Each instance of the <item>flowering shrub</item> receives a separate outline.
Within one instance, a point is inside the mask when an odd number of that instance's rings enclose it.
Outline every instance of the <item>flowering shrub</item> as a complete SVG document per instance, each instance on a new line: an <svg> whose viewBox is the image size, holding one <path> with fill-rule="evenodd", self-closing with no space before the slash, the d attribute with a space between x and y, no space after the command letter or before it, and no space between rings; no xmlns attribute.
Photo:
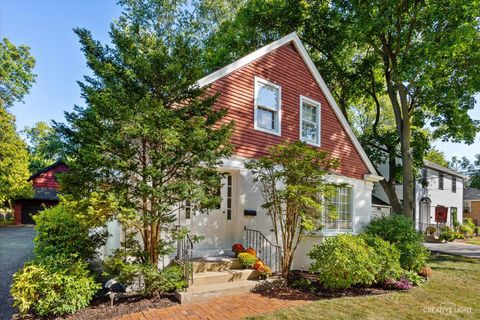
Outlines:
<svg viewBox="0 0 480 320"><path fill-rule="evenodd" d="M417 273L421 276L426 277L424 278L429 278L432 274L432 270L429 266L425 266Z"/></svg>
<svg viewBox="0 0 480 320"><path fill-rule="evenodd" d="M402 276L398 281L394 279L391 278L386 280L385 285L386 288L397 290L408 290L412 288L413 288L413 286L411 282L404 276Z"/></svg>
<svg viewBox="0 0 480 320"><path fill-rule="evenodd" d="M246 252L243 252L238 254L238 258L242 264L243 265L247 267L252 267L258 260L258 258Z"/></svg>
<svg viewBox="0 0 480 320"><path fill-rule="evenodd" d="M245 250L244 251L244 252L248 253L254 256L258 255L257 254L255 250L251 247L249 247Z"/></svg>
<svg viewBox="0 0 480 320"><path fill-rule="evenodd" d="M232 246L232 253L233 251L235 255L238 255L240 253L245 251L245 250L244 246L240 243L237 243Z"/></svg>

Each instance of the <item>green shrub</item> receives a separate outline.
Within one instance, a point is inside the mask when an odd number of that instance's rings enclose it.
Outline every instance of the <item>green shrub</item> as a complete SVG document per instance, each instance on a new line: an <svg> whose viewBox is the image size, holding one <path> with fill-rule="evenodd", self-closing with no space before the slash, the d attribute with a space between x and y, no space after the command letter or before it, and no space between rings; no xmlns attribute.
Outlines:
<svg viewBox="0 0 480 320"><path fill-rule="evenodd" d="M425 230L427 234L432 235L437 231L435 230L437 230L435 226L427 226L426 230Z"/></svg>
<svg viewBox="0 0 480 320"><path fill-rule="evenodd" d="M475 227L475 234L478 236L480 236L480 226L476 226L478 227Z"/></svg>
<svg viewBox="0 0 480 320"><path fill-rule="evenodd" d="M376 264L376 255L373 248L369 247L363 238L356 236L346 234L333 237L328 237L319 245L314 245L313 249L307 254L313 261L310 267L311 272L319 272L319 280L322 285L329 289L345 289L355 285L370 285L375 282L375 275L378 268Z"/></svg>
<svg viewBox="0 0 480 320"><path fill-rule="evenodd" d="M181 266L175 265L168 266L161 270L160 270L152 265L143 265L141 269L143 274L143 278L145 283L144 293L150 296L154 294L160 294L173 291L179 289L186 287L187 284L183 276L183 270Z"/></svg>
<svg viewBox="0 0 480 320"><path fill-rule="evenodd" d="M14 274L13 279L13 284L10 291L13 298L13 304L23 314L30 311L40 316L53 315L61 315L75 312L82 308L88 306L95 293L101 288L100 284L96 283L87 270L85 262L57 255L38 260L27 262L21 270Z"/></svg>
<svg viewBox="0 0 480 320"><path fill-rule="evenodd" d="M454 240L455 238L455 234L451 228L447 226L443 226L440 230L441 230L439 238L440 240L444 240L448 242L450 242Z"/></svg>
<svg viewBox="0 0 480 320"><path fill-rule="evenodd" d="M238 258L242 265L248 267L252 267L258 260L258 258L251 254L244 252L238 254Z"/></svg>
<svg viewBox="0 0 480 320"><path fill-rule="evenodd" d="M469 227L473 230L475 230L475 223L474 223L472 218L465 218L464 221L464 225Z"/></svg>
<svg viewBox="0 0 480 320"><path fill-rule="evenodd" d="M303 278L301 278L294 281L291 286L294 288L306 291L311 293L315 293L316 289L315 287L309 279Z"/></svg>
<svg viewBox="0 0 480 320"><path fill-rule="evenodd" d="M396 245L401 253L400 260L400 264L403 269L416 272L420 271L426 264L430 253L425 247L422 243L401 243Z"/></svg>
<svg viewBox="0 0 480 320"><path fill-rule="evenodd" d="M429 254L428 250L423 245L423 236L420 232L416 231L414 221L411 219L401 215L395 215L391 216L387 216L374 218L365 228L365 234L369 235L378 236L384 240L396 246L400 252L400 263L402 268L408 270L417 271L425 265Z"/></svg>
<svg viewBox="0 0 480 320"><path fill-rule="evenodd" d="M59 205L45 210L34 217L36 224L37 235L34 241L35 245L34 252L35 256L41 258L59 254L67 256L73 255L77 255L80 260L90 260L96 256L97 250L100 246L104 245L108 237L108 233L103 230L93 230L65 209L64 205Z"/></svg>
<svg viewBox="0 0 480 320"><path fill-rule="evenodd" d="M143 280L143 285L138 293L148 296L151 296L155 294L161 294L186 287L187 284L183 276L183 271L182 267L175 265L168 266L160 271L151 264L144 264L130 261L128 262L118 256L113 256L106 259L104 265L104 275L115 279L125 285L131 285L138 281Z"/></svg>
<svg viewBox="0 0 480 320"><path fill-rule="evenodd" d="M472 237L474 233L474 226L473 228L466 224L464 225L459 226L459 233L463 235L468 238Z"/></svg>
<svg viewBox="0 0 480 320"><path fill-rule="evenodd" d="M377 283L382 283L388 279L398 279L402 272L403 271L400 264L400 253L397 247L377 236L367 235L363 235L362 238L366 241L367 245L373 248L375 254L374 258L376 266L375 273L375 278Z"/></svg>

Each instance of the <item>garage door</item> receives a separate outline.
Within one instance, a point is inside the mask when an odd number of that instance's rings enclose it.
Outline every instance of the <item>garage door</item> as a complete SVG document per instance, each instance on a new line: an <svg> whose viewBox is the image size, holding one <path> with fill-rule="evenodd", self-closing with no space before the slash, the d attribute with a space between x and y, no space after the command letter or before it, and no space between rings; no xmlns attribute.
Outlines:
<svg viewBox="0 0 480 320"><path fill-rule="evenodd" d="M22 207L22 224L35 224L34 220L33 220L32 216L36 214L40 211L44 209L44 207L42 206L33 206L25 205L23 206Z"/></svg>

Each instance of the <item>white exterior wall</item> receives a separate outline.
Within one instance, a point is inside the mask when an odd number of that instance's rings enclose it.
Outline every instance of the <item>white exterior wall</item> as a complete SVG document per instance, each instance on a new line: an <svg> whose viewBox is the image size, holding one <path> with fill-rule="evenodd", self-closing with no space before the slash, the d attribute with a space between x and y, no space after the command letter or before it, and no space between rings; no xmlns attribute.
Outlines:
<svg viewBox="0 0 480 320"><path fill-rule="evenodd" d="M224 250L237 242L245 244L244 233L244 227L262 232L272 243L276 243L275 236L273 232L272 223L265 210L260 206L264 203L259 184L254 183L252 175L244 166L244 159L234 157L226 161L220 170L230 172L234 178L233 201L234 206L231 221L228 232L229 236L226 242L208 250L195 250L194 244L194 256L216 255L223 254L231 254L230 250ZM369 222L372 216L372 205L371 201L373 186L372 182L333 175L329 177L333 183L346 184L352 187L352 224L353 228L352 233L359 233L365 224ZM305 236L299 245L292 265L292 269L308 269L310 261L307 255L314 245L320 243L325 236L334 236L342 232L324 230L313 236ZM104 250L105 255L111 254L112 250L119 247L122 236L121 226L116 222L111 222L108 226L111 236ZM197 221L202 224L209 223L206 219L213 216L203 214L194 216L192 215L193 223ZM215 229L209 229L209 233L204 235L206 240L216 237ZM244 216L244 210L256 210L256 216ZM174 255L160 260L166 263L172 259ZM181 218L180 224L185 225L185 219Z"/></svg>
<svg viewBox="0 0 480 320"><path fill-rule="evenodd" d="M439 189L438 181L439 174L438 170L426 167L428 186L424 188L418 180L416 183L415 188L415 210L416 222L419 223L420 219L420 208L419 203L422 198L428 198L431 200L430 207L430 218L428 222L434 224L435 222L435 206L444 206L448 208L448 213L447 222L450 223L452 207L457 208L457 216L460 223L463 221L463 196L464 182L462 178L458 176L456 178L456 192L452 192L452 175L444 171L444 186L443 191ZM375 196L388 203L389 201L387 196L380 184L376 183L374 189ZM388 179L388 164L384 164L378 167L382 176ZM396 192L400 200L403 200L403 185L396 185Z"/></svg>
<svg viewBox="0 0 480 320"><path fill-rule="evenodd" d="M451 208L457 208L457 216L458 222L463 223L463 196L464 182L462 178L456 176L456 192L452 192L452 175L444 172L443 184L444 186L442 191L439 187L439 173L436 169L426 168L427 172L427 180L428 184L425 188L419 183L416 184L416 200L417 223L419 220L419 215L420 211L419 202L422 198L429 198L431 201L430 219L429 223L435 224L435 206L444 206L448 208L447 222L451 223Z"/></svg>

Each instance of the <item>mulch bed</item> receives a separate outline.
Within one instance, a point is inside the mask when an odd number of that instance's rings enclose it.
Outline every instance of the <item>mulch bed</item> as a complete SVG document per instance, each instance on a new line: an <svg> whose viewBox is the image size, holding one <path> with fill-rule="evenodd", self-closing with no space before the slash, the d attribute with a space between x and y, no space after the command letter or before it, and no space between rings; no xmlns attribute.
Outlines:
<svg viewBox="0 0 480 320"><path fill-rule="evenodd" d="M310 288L315 292L308 292L308 294L313 296L317 299L329 299L343 297L368 296L366 295L380 295L390 293L392 292L392 290L388 290L380 286L362 287L354 287L347 289L343 290L333 291L326 289L319 283L318 279L318 275L303 271L295 270L297 271L291 271L289 280L290 285L295 283L295 281L302 279L307 279L312 283ZM305 290L300 289L299 291L305 292Z"/></svg>
<svg viewBox="0 0 480 320"><path fill-rule="evenodd" d="M149 298L145 298L137 296L123 297L116 299L114 307L110 307L110 300L105 299L93 301L91 306L81 310L74 314L63 317L39 318L36 316L29 315L22 317L19 315L14 315L12 319L15 320L31 320L35 319L50 320L102 320L113 319L123 315L143 311L149 309L159 309L173 306L178 304L173 296L168 296Z"/></svg>

